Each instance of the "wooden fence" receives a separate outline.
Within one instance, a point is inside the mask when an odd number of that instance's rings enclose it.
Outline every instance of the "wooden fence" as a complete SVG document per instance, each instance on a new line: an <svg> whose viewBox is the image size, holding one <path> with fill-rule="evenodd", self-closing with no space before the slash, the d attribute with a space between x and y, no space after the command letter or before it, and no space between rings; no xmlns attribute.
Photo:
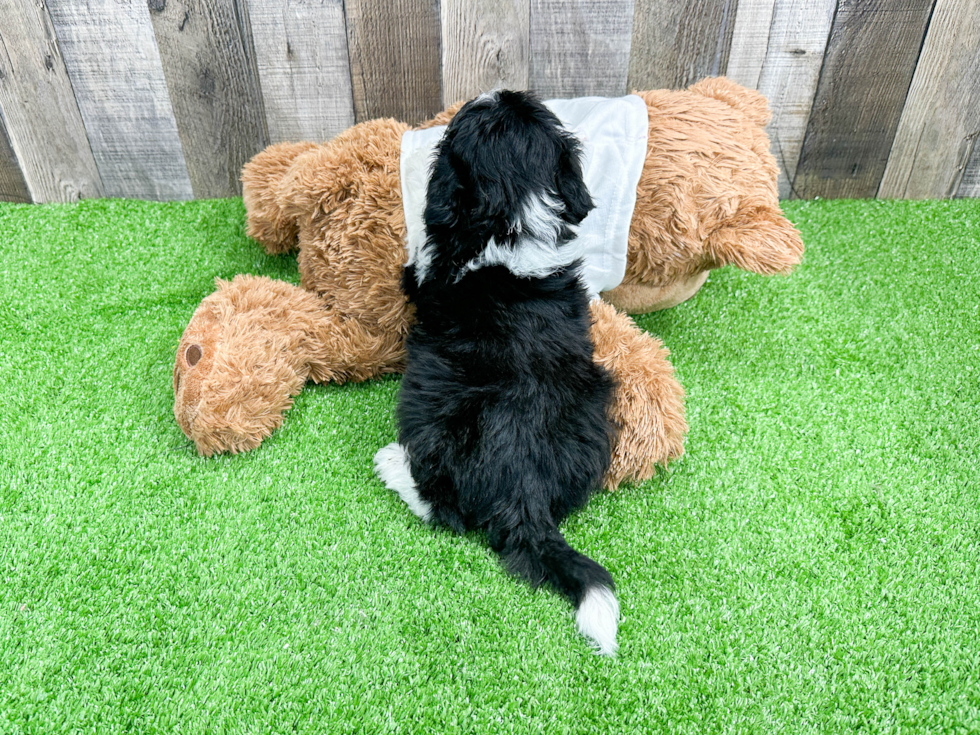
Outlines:
<svg viewBox="0 0 980 735"><path fill-rule="evenodd" d="M769 130L782 171L781 194L787 197L929 197L980 196L980 25L980 0L0 0L0 199L29 202L69 201L104 196L168 200L237 195L241 164L269 143L284 140L325 140L358 121L386 115L416 123L454 101L495 87L532 88L546 97L620 95L634 89L679 88L708 75L724 74L767 95L775 114Z"/></svg>

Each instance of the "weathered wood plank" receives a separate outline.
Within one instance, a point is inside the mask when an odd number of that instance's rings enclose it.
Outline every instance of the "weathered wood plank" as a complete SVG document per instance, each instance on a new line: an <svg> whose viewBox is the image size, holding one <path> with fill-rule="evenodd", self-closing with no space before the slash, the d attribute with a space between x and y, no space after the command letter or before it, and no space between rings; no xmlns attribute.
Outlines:
<svg viewBox="0 0 980 735"><path fill-rule="evenodd" d="M328 140L355 123L346 27L342 0L248 0L258 70L271 142Z"/></svg>
<svg viewBox="0 0 980 735"><path fill-rule="evenodd" d="M194 195L199 198L234 196L241 193L240 172L244 163L269 143L245 0L149 0L150 13Z"/></svg>
<svg viewBox="0 0 980 735"><path fill-rule="evenodd" d="M0 121L0 201L27 203L31 203L31 196L22 172L9 142L6 129L1 118Z"/></svg>
<svg viewBox="0 0 980 735"><path fill-rule="evenodd" d="M39 202L69 202L103 195L103 187L46 7L43 2L0 0L0 108L11 145L33 200Z"/></svg>
<svg viewBox="0 0 980 735"><path fill-rule="evenodd" d="M633 0L609 0L599 3L588 0L531 0L530 19L530 87L546 98L562 98L593 95L618 96L626 93L629 66L634 5Z"/></svg>
<svg viewBox="0 0 980 735"><path fill-rule="evenodd" d="M738 4L734 24L726 75L730 79L751 89L758 89L761 75L768 51L771 27L777 0L738 0Z"/></svg>
<svg viewBox="0 0 980 735"><path fill-rule="evenodd" d="M380 117L393 117L411 124L417 123L434 115L442 106L440 63L440 24L438 0L346 0L345 5L355 115L357 122Z"/></svg>
<svg viewBox="0 0 980 735"><path fill-rule="evenodd" d="M527 89L529 85L530 45L530 3L526 0L441 0L443 93L444 106L496 88Z"/></svg>
<svg viewBox="0 0 980 735"><path fill-rule="evenodd" d="M980 136L980 128L972 134L973 143L972 152L965 168L964 174L956 195L958 197L967 197L976 198L980 197L980 145L977 145L977 137Z"/></svg>
<svg viewBox="0 0 980 735"><path fill-rule="evenodd" d="M160 200L188 199L192 197L191 186L150 20L144 0L48 0L50 13L78 105L107 196Z"/></svg>
<svg viewBox="0 0 980 735"><path fill-rule="evenodd" d="M980 0L938 0L934 12L878 192L880 198L927 198L950 197L958 194L980 129Z"/></svg>
<svg viewBox="0 0 980 735"><path fill-rule="evenodd" d="M836 0L776 0L769 30L766 53L756 88L768 98L772 112L772 120L767 128L771 141L772 151L781 169L778 183L780 197L787 198L792 194L791 183L794 178L836 6Z"/></svg>
<svg viewBox="0 0 980 735"><path fill-rule="evenodd" d="M714 76L726 73L736 13L737 0L636 0L628 81L629 90L685 87L707 76Z"/></svg>
<svg viewBox="0 0 980 735"><path fill-rule="evenodd" d="M934 0L841 0L837 9L793 186L800 197L873 197L877 193L892 145L928 24Z"/></svg>

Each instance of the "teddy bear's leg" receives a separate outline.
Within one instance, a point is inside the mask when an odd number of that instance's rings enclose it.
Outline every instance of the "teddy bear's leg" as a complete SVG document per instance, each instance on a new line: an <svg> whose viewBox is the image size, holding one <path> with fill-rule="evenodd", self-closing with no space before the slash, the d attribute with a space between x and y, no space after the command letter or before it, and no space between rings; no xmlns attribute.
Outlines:
<svg viewBox="0 0 980 735"><path fill-rule="evenodd" d="M740 203L732 215L726 218L714 232L707 237L706 247L718 268L730 264L743 269L764 275L789 273L801 260L804 248L800 234L779 210L764 200L745 198Z"/></svg>
<svg viewBox="0 0 980 735"><path fill-rule="evenodd" d="M600 300L594 300L591 305L593 324L591 332L595 346L594 355L595 362L610 371L616 382L616 390L613 417L619 427L619 434L613 452L611 465L604 482L607 489L614 490L624 481L642 481L652 476L657 464L665 465L683 454L683 439L688 429L684 414L684 391L674 376L674 369L667 359L669 353L659 341L637 328L630 318Z"/></svg>
<svg viewBox="0 0 980 735"><path fill-rule="evenodd" d="M183 432L193 440L200 454L209 455L224 451L235 453L254 449L282 423L284 414L309 378L317 381L359 379L402 369L403 342L396 334L374 338L354 322L338 320L313 293L289 284L265 278L238 276L231 283L218 281L219 290L204 300L196 311L178 346L174 370L175 416Z"/></svg>
<svg viewBox="0 0 980 735"><path fill-rule="evenodd" d="M709 270L704 270L686 278L681 278L674 282L663 286L641 283L623 284L609 291L602 292L601 297L608 303L620 310L632 314L644 314L673 307L693 297L708 278Z"/></svg>
<svg viewBox="0 0 980 735"><path fill-rule="evenodd" d="M269 146L252 158L242 170L243 200L247 211L246 222L248 235L259 242L269 254L287 252L297 247L298 224L295 216L283 210L280 198L280 184L299 156L317 148L314 143L282 143Z"/></svg>

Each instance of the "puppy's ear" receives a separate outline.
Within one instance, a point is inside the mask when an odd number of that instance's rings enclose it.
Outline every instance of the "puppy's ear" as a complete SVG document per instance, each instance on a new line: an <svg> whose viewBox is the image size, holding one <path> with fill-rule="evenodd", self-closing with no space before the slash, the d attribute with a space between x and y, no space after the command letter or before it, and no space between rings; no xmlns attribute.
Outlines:
<svg viewBox="0 0 980 735"><path fill-rule="evenodd" d="M427 227L455 226L457 222L457 210L455 203L463 188L456 171L441 153L435 159L427 187L426 205L423 213Z"/></svg>
<svg viewBox="0 0 980 735"><path fill-rule="evenodd" d="M473 199L474 207L472 211L473 220L484 222L491 226L495 224L500 227L509 222L516 216L518 196L512 183L505 178L493 172L489 175L478 175L473 177Z"/></svg>
<svg viewBox="0 0 980 735"><path fill-rule="evenodd" d="M464 114L471 103L467 104L450 126L438 147L427 191L426 221L429 225L466 226L507 221L507 215L515 209L516 194L507 161L498 161L496 149L483 143L481 129Z"/></svg>
<svg viewBox="0 0 980 735"><path fill-rule="evenodd" d="M577 140L572 135L566 134L561 136L561 147L559 158L558 170L556 174L556 187L559 197L565 206L563 217L569 224L578 225L594 207L594 203L584 181L581 165L581 151Z"/></svg>

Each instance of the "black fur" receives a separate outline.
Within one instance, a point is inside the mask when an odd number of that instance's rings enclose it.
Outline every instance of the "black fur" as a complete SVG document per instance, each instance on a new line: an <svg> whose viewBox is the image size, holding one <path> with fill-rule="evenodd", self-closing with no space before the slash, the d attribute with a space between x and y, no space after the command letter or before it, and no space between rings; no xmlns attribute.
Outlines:
<svg viewBox="0 0 980 735"><path fill-rule="evenodd" d="M425 221L431 261L422 277L414 264L405 270L404 285L417 319L407 340L408 358L398 406L400 444L406 449L419 496L431 505L433 518L460 532L481 528L510 570L536 584L549 582L578 606L587 590L600 585L613 590L613 579L602 566L568 546L557 525L599 487L610 460L614 428L608 416L615 386L609 374L593 362L588 297L577 276L577 261L541 278L517 276L504 265L489 265L470 271L463 266L483 252L491 238L498 244L517 249L527 244L515 227L529 198L545 195L561 203L556 227L559 247L574 238L574 228L594 206L582 178L578 143L545 106L526 93L501 92L467 103L453 119L439 145L428 189Z"/></svg>

